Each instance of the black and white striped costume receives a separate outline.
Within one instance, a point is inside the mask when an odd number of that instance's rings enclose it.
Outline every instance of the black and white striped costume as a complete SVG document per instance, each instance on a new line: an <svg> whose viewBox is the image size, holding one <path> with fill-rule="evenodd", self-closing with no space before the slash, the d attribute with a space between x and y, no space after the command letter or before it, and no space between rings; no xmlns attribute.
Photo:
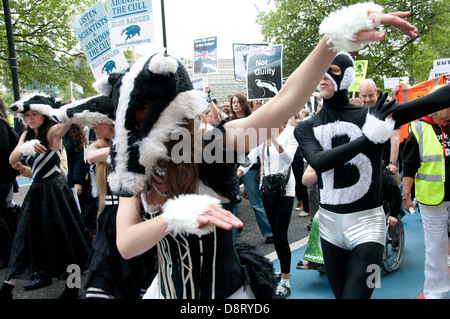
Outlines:
<svg viewBox="0 0 450 319"><path fill-rule="evenodd" d="M68 265L73 264L79 265L82 271L86 268L86 263L90 249L90 244L86 230L82 223L77 205L74 199L73 194L66 181L61 174L60 167L61 152L48 149L46 153L26 156L23 158L32 170L33 181L24 199L19 219L15 238L12 247L11 256L6 275L6 281L12 278L21 279L30 279L35 271L46 270L50 275L57 276L65 274Z"/></svg>
<svg viewBox="0 0 450 319"><path fill-rule="evenodd" d="M232 240L232 232L215 227L211 233L201 236L193 234L176 234L170 233L158 243L159 275L150 288L144 298L187 299L209 299L216 298L221 299L228 298L238 291L244 293L238 296L242 298L254 298L253 293L249 287L243 287L245 280L245 274ZM224 208L231 210L230 201L216 194L213 190L206 186L200 181L199 186L199 193L220 198ZM144 204L144 208L147 218L151 218L159 214L159 208Z"/></svg>

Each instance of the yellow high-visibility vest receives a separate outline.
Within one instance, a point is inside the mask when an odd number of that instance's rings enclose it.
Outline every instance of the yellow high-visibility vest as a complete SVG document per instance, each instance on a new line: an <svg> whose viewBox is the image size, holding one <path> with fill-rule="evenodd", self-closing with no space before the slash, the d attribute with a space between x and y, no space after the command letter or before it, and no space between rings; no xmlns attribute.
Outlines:
<svg viewBox="0 0 450 319"><path fill-rule="evenodd" d="M421 164L416 175L415 182L415 196L419 202L428 205L437 205L442 202L445 194L445 161L442 144L438 139L434 130L431 124L418 120L411 123L411 129L419 145L420 158Z"/></svg>

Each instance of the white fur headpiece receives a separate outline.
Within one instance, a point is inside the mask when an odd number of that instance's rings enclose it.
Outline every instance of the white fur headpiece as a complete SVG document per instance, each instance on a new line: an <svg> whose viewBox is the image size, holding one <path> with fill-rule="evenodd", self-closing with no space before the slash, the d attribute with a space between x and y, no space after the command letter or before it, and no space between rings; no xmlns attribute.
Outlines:
<svg viewBox="0 0 450 319"><path fill-rule="evenodd" d="M47 117L51 118L51 114L55 109L59 108L61 104L60 100L52 97L44 93L31 93L27 94L19 100L15 102L10 105L10 110L17 115L24 125L28 126L27 122L26 124L24 113L28 111L32 111L37 112Z"/></svg>

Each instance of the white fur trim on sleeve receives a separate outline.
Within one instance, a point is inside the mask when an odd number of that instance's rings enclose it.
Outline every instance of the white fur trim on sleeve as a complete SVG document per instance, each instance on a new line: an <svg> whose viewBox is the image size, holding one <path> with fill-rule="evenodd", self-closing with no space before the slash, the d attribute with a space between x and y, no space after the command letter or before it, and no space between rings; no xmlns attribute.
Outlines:
<svg viewBox="0 0 450 319"><path fill-rule="evenodd" d="M354 42L354 35L359 32L363 31L374 30L375 26L374 22L368 17L368 11L375 11L380 12L384 9L379 5L377 5L372 2L356 4L348 7L343 7L342 9L332 13L324 19L319 28L320 34L327 34L327 44L332 44L334 52L345 51L350 52L359 50L370 42Z"/></svg>
<svg viewBox="0 0 450 319"><path fill-rule="evenodd" d="M208 210L211 205L221 207L219 199L207 195L185 194L173 199L168 200L163 207L163 213L162 215L164 219L168 224L168 231L172 232L175 235L179 233L182 234L195 234L199 236L205 235L213 231L215 226L213 225L208 225L199 229L198 216Z"/></svg>
<svg viewBox="0 0 450 319"><path fill-rule="evenodd" d="M367 136L373 143L377 144L381 144L387 141L390 137L394 129L395 125L395 121L390 116L383 121L374 116L367 112L366 121L362 129L363 134Z"/></svg>
<svg viewBox="0 0 450 319"><path fill-rule="evenodd" d="M36 143L39 143L39 140L35 139L28 141L21 145L19 149L21 153L25 156L32 156L36 154L34 147Z"/></svg>

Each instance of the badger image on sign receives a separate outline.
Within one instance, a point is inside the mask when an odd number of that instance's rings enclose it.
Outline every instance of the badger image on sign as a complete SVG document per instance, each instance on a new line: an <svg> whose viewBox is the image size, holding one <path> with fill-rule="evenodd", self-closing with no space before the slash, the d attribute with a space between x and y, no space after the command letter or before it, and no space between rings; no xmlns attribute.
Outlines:
<svg viewBox="0 0 450 319"><path fill-rule="evenodd" d="M249 51L247 63L247 95L249 100L266 99L273 98L278 93L282 86L282 45L270 46L260 47L253 50Z"/></svg>

